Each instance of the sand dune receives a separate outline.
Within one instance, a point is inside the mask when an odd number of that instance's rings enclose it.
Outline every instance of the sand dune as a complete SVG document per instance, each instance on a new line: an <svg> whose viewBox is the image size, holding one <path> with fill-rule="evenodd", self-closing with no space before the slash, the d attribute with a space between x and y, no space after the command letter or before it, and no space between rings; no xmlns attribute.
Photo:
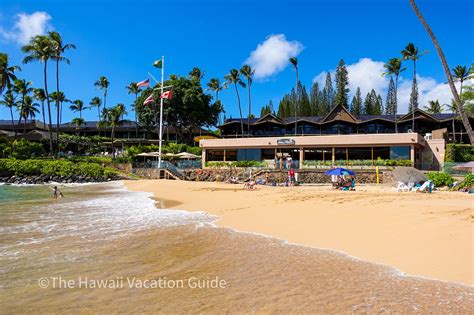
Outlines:
<svg viewBox="0 0 474 315"><path fill-rule="evenodd" d="M436 192L432 194L410 193L397 193L386 187L362 186L355 192L334 191L329 186L285 187L260 187L253 191L242 190L242 186L218 183L154 180L125 181L128 189L153 192L161 207L194 211L204 211L219 216L218 225L243 231L260 233L276 237L297 244L337 250L362 259L392 266L408 274L474 285L473 274L473 247L474 197L462 193L444 192Z"/></svg>

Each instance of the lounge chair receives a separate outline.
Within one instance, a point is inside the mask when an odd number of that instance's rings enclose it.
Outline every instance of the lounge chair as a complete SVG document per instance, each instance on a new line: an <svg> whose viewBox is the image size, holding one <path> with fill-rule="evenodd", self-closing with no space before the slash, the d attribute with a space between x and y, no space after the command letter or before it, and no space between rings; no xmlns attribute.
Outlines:
<svg viewBox="0 0 474 315"><path fill-rule="evenodd" d="M410 191L410 189L406 184L402 182L398 182L398 186L396 188L397 191L400 192L406 192Z"/></svg>
<svg viewBox="0 0 474 315"><path fill-rule="evenodd" d="M418 192L431 192L432 190L432 182L428 180L429 181L425 181L420 187L415 187L411 189L411 191Z"/></svg>

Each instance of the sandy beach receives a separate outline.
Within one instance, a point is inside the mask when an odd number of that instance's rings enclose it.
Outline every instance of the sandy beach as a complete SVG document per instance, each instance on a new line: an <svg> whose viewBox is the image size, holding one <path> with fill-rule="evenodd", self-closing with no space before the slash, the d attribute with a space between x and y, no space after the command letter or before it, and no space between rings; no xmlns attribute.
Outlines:
<svg viewBox="0 0 474 315"><path fill-rule="evenodd" d="M283 187L259 187L254 191L242 190L242 186L220 183L155 180L125 181L129 190L152 192L159 207L192 211L204 211L218 217L217 225L242 231L262 234L278 238L295 244L336 250L361 259L394 267L407 274L473 285L473 247L474 197L466 194L449 192L435 192L431 194L411 193L399 193L386 186L359 186L356 192L333 191L329 186Z"/></svg>

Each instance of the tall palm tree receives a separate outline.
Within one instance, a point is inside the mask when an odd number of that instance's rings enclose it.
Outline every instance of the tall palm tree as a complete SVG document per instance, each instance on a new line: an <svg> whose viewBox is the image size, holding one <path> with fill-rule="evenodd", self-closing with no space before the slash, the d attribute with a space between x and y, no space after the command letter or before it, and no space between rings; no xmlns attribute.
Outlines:
<svg viewBox="0 0 474 315"><path fill-rule="evenodd" d="M296 76L296 83L295 87L296 95L296 101L294 107L295 127L295 136L297 133L297 108L299 101L299 96L298 85L299 81L298 72L298 60L296 57L293 57L289 58L289 61L293 66L295 70Z"/></svg>
<svg viewBox="0 0 474 315"><path fill-rule="evenodd" d="M73 44L64 44L61 36L58 32L52 31L47 33L50 39L53 50L52 59L56 61L56 92L58 96L60 93L59 70L59 62L63 61L70 65L70 60L63 56L64 52L71 49L75 49L77 47ZM59 144L59 127L61 123L62 117L62 103L57 98L56 101L57 119L56 124L57 140Z"/></svg>
<svg viewBox="0 0 474 315"><path fill-rule="evenodd" d="M17 66L10 66L9 63L9 57L7 53L0 53L0 96L5 88L10 89L12 85L12 82L17 79L15 73L15 71L21 71L21 68Z"/></svg>
<svg viewBox="0 0 474 315"><path fill-rule="evenodd" d="M237 97L239 110L240 118L241 131L242 137L244 134L243 121L242 112L239 93L238 90L237 85L239 85L242 87L246 87L246 84L241 80L239 70L235 69L231 69L227 75L225 75L225 79L227 80L228 84L232 84L234 85Z"/></svg>
<svg viewBox="0 0 474 315"><path fill-rule="evenodd" d="M125 113L126 115L125 106L122 104L117 104L117 105L109 109L105 109L106 113L103 113L104 116L106 116L104 120L105 121L107 125L111 127L111 132L112 152L112 156L115 157L114 136L115 138L115 129L120 123L120 119Z"/></svg>
<svg viewBox="0 0 474 315"><path fill-rule="evenodd" d="M468 79L470 77L469 68L468 68L465 66L457 65L451 70L453 70L452 75L454 78L460 82L460 90L459 95L462 95L463 91L463 85L464 81Z"/></svg>
<svg viewBox="0 0 474 315"><path fill-rule="evenodd" d="M8 90L3 96L3 98L4 99L0 100L0 104L3 105L9 109L11 118L11 122L12 130L14 130L15 129L13 113L13 108L17 106L17 101L14 95L13 94L12 90Z"/></svg>
<svg viewBox="0 0 474 315"><path fill-rule="evenodd" d="M138 95L140 92L140 87L138 87L136 82L132 82L126 87L128 91L128 94L135 94L134 110L135 114L135 124L136 134L136 138L138 138L138 123L137 104Z"/></svg>
<svg viewBox="0 0 474 315"><path fill-rule="evenodd" d="M395 129L395 133L399 132L398 131L397 121L398 103L398 81L400 73L406 70L406 68L402 68L402 60L399 58L392 58L383 66L386 68L386 72L383 74L386 75L395 76L395 106L394 111Z"/></svg>
<svg viewBox="0 0 474 315"><path fill-rule="evenodd" d="M428 113L432 114L436 114L441 113L443 109L443 105L440 104L438 100L431 100L429 101L428 102L428 106L424 106L424 108Z"/></svg>
<svg viewBox="0 0 474 315"><path fill-rule="evenodd" d="M24 120L24 132L26 132L26 125L28 118L29 118L33 119L39 111L37 107L39 107L39 103L34 103L32 97L28 95L26 95L23 100L23 104L20 108L20 115Z"/></svg>
<svg viewBox="0 0 474 315"><path fill-rule="evenodd" d="M416 63L418 59L429 51L424 51L420 54L418 53L418 49L413 43L409 43L401 52L402 56L404 60L412 60L413 62L413 83L415 86L416 82ZM415 108L411 108L412 114L412 129L414 133L415 125L415 117L414 119Z"/></svg>
<svg viewBox="0 0 474 315"><path fill-rule="evenodd" d="M70 110L74 112L79 112L79 118L83 119L82 118L82 114L83 110L87 108L86 106L85 108L83 101L81 100L74 100L70 106Z"/></svg>
<svg viewBox="0 0 474 315"><path fill-rule="evenodd" d="M80 117L75 117L77 118L73 118L71 122L73 124L76 126L76 134L79 135L80 135L80 127L85 124L85 120L84 119Z"/></svg>
<svg viewBox="0 0 474 315"><path fill-rule="evenodd" d="M21 99L19 102L19 110L20 114L18 122L17 127L15 130L15 134L14 139L16 139L18 133L22 118L24 118L24 115L22 115L23 111L23 107L25 106L26 98L34 89L32 87L32 82L27 82L25 79L21 80L18 79L14 81L13 91L20 95L21 95ZM26 125L26 120L25 123Z"/></svg>
<svg viewBox="0 0 474 315"><path fill-rule="evenodd" d="M410 0L410 4L421 23L424 27L431 39L434 45L441 60L442 65L455 101L457 103L459 115L460 115L464 126L468 134L471 144L474 144L474 136L473 131L467 116L465 112L464 107L459 94L457 93L452 76L450 72L449 67L443 52L433 32L416 5L414 0Z"/></svg>
<svg viewBox="0 0 474 315"><path fill-rule="evenodd" d="M107 91L109 86L109 82L107 78L105 76L101 76L93 85L102 90L103 90L103 108L105 109L107 108L106 105Z"/></svg>
<svg viewBox="0 0 474 315"><path fill-rule="evenodd" d="M207 90L215 92L216 98L215 104L219 102L219 92L227 88L227 84L225 81L221 86L220 80L217 78L211 78L209 82L207 84L208 87ZM220 122L220 117L219 120Z"/></svg>
<svg viewBox="0 0 474 315"><path fill-rule="evenodd" d="M34 92L34 98L39 101L41 102L41 111L42 115L43 123L46 124L45 113L44 103L46 99L46 95L44 89L39 88L35 88L33 94Z"/></svg>
<svg viewBox="0 0 474 315"><path fill-rule="evenodd" d="M44 88L46 100L47 101L49 126L49 133L50 155L53 151L52 120L51 115L50 100L48 91L47 80L47 64L53 55L53 50L51 42L49 37L40 35L37 35L32 38L28 44L22 47L22 51L28 55L24 58L23 63L25 64L29 63L33 61L38 61L43 63L43 68Z"/></svg>
<svg viewBox="0 0 474 315"><path fill-rule="evenodd" d="M251 112L251 96L250 89L253 82L253 77L255 70L254 70L248 65L244 65L240 70L240 72L245 79L247 79L248 97L248 134L250 137L250 117L252 113Z"/></svg>

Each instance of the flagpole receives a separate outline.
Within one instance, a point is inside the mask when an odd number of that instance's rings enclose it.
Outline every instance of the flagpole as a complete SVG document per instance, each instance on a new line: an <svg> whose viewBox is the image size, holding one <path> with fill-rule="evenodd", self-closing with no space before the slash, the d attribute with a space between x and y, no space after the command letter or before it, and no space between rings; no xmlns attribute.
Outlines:
<svg viewBox="0 0 474 315"><path fill-rule="evenodd" d="M164 79L164 56L162 56L161 78L161 83L160 104L160 112L159 133L159 155L158 166L159 170L161 168L162 154L162 133L163 113L163 99Z"/></svg>

